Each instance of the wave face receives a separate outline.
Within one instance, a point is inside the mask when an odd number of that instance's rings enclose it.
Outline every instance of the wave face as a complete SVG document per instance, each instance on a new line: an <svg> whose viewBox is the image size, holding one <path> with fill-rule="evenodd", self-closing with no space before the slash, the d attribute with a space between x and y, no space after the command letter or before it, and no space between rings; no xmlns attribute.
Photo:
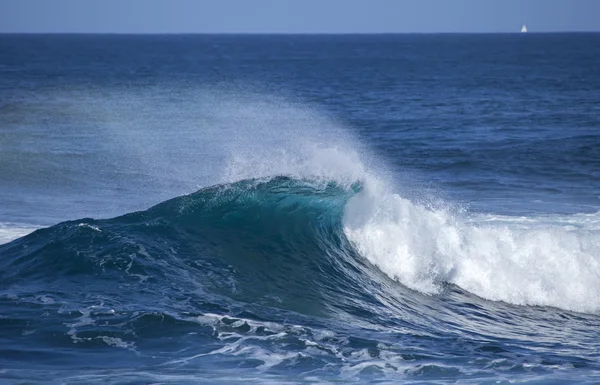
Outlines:
<svg viewBox="0 0 600 385"><path fill-rule="evenodd" d="M463 217L455 212L415 203L385 189L382 182L367 174L353 182L285 176L247 180L205 188L189 195L169 200L150 209L107 220L83 219L61 223L0 246L2 287L0 303L6 315L2 320L4 346L14 346L17 334L21 345L35 340L37 348L31 354L42 360L79 362L82 366L65 377L67 381L165 381L186 381L186 371L205 374L208 382L257 377L256 381L282 381L280 376L295 372L299 381L314 375L326 380L371 378L424 380L469 378L476 382L498 374L530 371L555 376L573 366L597 371L598 343L587 335L591 324L599 326L598 217L594 215L548 218ZM143 365L149 369L143 374L122 370L116 378L100 373L125 357L130 365ZM29 369L4 347L2 363L17 379ZM575 341L564 341L562 329L570 327ZM75 344L88 353L70 349ZM206 366L229 370L208 371Z"/></svg>

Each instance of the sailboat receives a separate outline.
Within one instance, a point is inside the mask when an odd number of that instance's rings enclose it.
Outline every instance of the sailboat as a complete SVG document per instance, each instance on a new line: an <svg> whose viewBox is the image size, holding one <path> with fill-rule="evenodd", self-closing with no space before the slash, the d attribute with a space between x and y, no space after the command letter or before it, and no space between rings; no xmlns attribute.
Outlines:
<svg viewBox="0 0 600 385"><path fill-rule="evenodd" d="M527 32L527 28L525 24L524 24L521 29L521 33L525 33Z"/></svg>

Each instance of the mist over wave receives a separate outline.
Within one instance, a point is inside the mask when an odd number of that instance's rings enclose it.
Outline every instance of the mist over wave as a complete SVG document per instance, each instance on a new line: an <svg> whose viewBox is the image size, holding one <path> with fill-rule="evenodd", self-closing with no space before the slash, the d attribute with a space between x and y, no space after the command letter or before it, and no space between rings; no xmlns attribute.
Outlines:
<svg viewBox="0 0 600 385"><path fill-rule="evenodd" d="M500 220L490 221L491 215L469 213L434 197L432 193L418 193L410 183L415 177L400 179L398 174L392 176L387 165L343 125L305 104L278 96L242 92L238 89L213 89L180 93L177 105L165 103L170 94L154 94L141 89L134 92L116 91L108 98L79 90L71 100L71 116L86 116L92 121L102 120L108 131L102 135L123 151L115 154L119 163L117 183L125 183L133 172L145 183L155 186L150 198L197 189L198 187L248 180L264 180L284 176L318 187L333 183L346 189L358 184L363 187L345 205L342 219L344 235L359 254L386 274L411 289L428 294L440 293L445 284L454 284L482 298L522 305L553 306L573 311L596 312L600 309L600 239L597 214L561 216L504 217ZM9 240L28 231L13 227L3 238ZM199 151L184 151L187 158L176 156L182 145ZM110 179L114 171L109 171L102 179ZM154 128L150 133L143 130L148 124ZM156 103L166 108L155 109ZM142 202L150 199L140 195Z"/></svg>

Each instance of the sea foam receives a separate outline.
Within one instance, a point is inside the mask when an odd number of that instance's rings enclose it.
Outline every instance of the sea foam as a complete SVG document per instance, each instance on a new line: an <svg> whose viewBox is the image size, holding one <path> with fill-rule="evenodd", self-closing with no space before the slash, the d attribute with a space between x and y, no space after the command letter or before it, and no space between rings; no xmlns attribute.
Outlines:
<svg viewBox="0 0 600 385"><path fill-rule="evenodd" d="M445 283L452 283L485 299L524 305L550 306L581 312L598 312L600 308L600 214L556 217L527 217L523 218L497 217L482 215L465 218L452 214L450 210L428 208L385 190L381 185L367 186L351 199L345 207L344 228L346 235L359 253L389 276L412 289L431 294L439 292Z"/></svg>

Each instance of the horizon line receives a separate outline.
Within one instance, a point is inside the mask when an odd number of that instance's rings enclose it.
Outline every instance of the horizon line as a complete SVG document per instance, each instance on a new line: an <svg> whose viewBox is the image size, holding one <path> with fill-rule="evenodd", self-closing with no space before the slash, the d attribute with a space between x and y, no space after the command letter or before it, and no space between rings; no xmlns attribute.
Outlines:
<svg viewBox="0 0 600 385"><path fill-rule="evenodd" d="M0 31L0 35L433 35L450 34L454 35L463 34L525 34L591 34L600 33L600 30L581 31L577 30L553 31L529 31L525 33L520 31L496 31L492 32L470 31L465 32L451 31L427 32L91 32L87 31L77 32L38 31L34 32L12 31Z"/></svg>

